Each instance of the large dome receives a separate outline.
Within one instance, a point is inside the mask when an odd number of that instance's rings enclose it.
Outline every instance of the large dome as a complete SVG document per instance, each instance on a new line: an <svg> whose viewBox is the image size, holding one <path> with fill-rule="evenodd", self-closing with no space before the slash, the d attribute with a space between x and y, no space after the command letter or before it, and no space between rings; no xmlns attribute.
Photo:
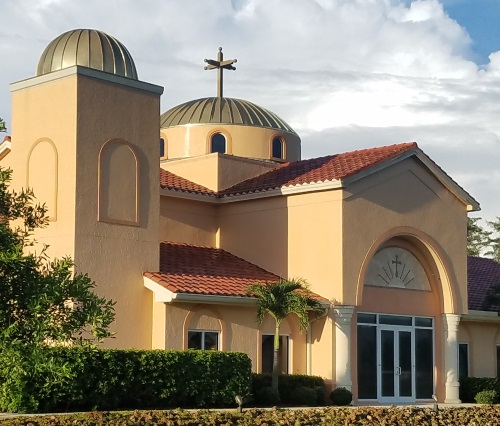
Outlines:
<svg viewBox="0 0 500 426"><path fill-rule="evenodd" d="M137 80L138 78L136 68L133 59L125 46L113 37L100 31L87 29L77 29L65 33L54 39L45 49L39 61L36 74L38 76L77 65L86 67Z"/></svg>
<svg viewBox="0 0 500 426"><path fill-rule="evenodd" d="M209 97L193 100L176 106L161 115L160 124L160 128L166 128L191 124L231 124L252 126L273 129L294 134L296 133L285 121L272 112L249 101L238 99L222 97Z"/></svg>

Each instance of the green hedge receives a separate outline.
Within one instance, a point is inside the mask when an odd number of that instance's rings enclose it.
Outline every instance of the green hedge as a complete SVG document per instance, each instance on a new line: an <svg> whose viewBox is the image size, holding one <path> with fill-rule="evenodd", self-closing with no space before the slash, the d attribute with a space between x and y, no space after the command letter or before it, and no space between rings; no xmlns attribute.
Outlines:
<svg viewBox="0 0 500 426"><path fill-rule="evenodd" d="M471 403L475 403L475 396L480 392L487 390L492 390L496 391L497 395L500 395L500 378L472 377L465 378L460 378L460 398L462 402Z"/></svg>
<svg viewBox="0 0 500 426"><path fill-rule="evenodd" d="M246 395L249 390L251 367L251 361L246 354L211 351L115 350L80 348L49 348L50 357L55 364L65 365L68 370L70 379L62 383L47 381L43 375L39 375L38 379L20 374L11 382L19 384L9 388L0 395L0 409L4 411L58 411L97 410L181 407L215 407L234 406L235 394ZM36 401L27 409L17 402L21 400Z"/></svg>
<svg viewBox="0 0 500 426"><path fill-rule="evenodd" d="M301 405L302 401L296 391L300 388L309 388L314 390L317 394L316 405L325 405L325 395L326 389L323 377L295 374L285 374L279 376L278 385L281 403L286 404ZM262 388L271 386L271 374L257 374L253 373L251 387L253 395L257 404L263 404L265 401L259 401L257 396L261 394L261 390Z"/></svg>

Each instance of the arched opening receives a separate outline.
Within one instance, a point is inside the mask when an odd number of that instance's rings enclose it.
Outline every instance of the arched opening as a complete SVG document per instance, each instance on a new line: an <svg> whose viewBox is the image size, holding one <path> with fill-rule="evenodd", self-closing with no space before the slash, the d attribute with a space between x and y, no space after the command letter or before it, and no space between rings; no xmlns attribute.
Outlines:
<svg viewBox="0 0 500 426"><path fill-rule="evenodd" d="M274 137L272 141L272 158L281 159L285 158L284 157L284 140L280 137Z"/></svg>
<svg viewBox="0 0 500 426"><path fill-rule="evenodd" d="M224 135L220 133L215 133L211 138L211 153L216 153L214 152L222 153L226 153L226 139Z"/></svg>
<svg viewBox="0 0 500 426"><path fill-rule="evenodd" d="M164 138L160 138L159 142L159 146L160 158L164 158L166 155L166 147L165 140Z"/></svg>
<svg viewBox="0 0 500 426"><path fill-rule="evenodd" d="M438 244L427 235L413 228L402 227L393 229L379 238L368 252L359 277L356 314L354 369L357 377L355 391L358 401L376 401L380 403L411 403L421 400L430 400L435 393L441 399L448 398L454 385L448 377L445 383L440 372L444 369L455 374L458 369L454 364L458 353L455 333L450 325L461 308L461 294L454 275L454 270L448 263Z"/></svg>

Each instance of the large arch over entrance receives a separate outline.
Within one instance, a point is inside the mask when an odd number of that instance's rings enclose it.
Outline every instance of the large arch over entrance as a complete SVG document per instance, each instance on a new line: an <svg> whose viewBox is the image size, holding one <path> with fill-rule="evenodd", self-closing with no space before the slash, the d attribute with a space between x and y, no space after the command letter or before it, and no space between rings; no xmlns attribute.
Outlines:
<svg viewBox="0 0 500 426"><path fill-rule="evenodd" d="M356 295L356 317L353 322L353 375L356 379L353 390L359 401L375 400L381 403L415 402L420 400L431 400L433 393L446 402L459 402L458 391L458 373L457 342L459 317L464 311L464 299L451 260L438 243L425 233L411 227L396 227L380 236L372 245L365 257L359 276ZM411 269L416 279L408 286L398 276L398 272Z"/></svg>
<svg viewBox="0 0 500 426"><path fill-rule="evenodd" d="M366 255L358 278L356 297L356 305L361 306L363 302L363 291L367 269L376 252L392 241L395 241L411 251L423 264L430 277L431 285L436 286L440 293L442 304L442 313L462 314L465 308L463 300L454 270L448 256L435 240L425 233L415 228L409 227L395 227L380 236L372 245Z"/></svg>

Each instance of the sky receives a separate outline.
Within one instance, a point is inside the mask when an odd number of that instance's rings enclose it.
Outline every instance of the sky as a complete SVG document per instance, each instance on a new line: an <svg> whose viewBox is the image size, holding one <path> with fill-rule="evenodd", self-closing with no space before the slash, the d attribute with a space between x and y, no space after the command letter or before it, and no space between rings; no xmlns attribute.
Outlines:
<svg viewBox="0 0 500 426"><path fill-rule="evenodd" d="M63 32L78 28L95 28L114 36L126 46L134 59L141 80L163 86L161 113L187 100L216 95L216 71L203 71L203 58L216 58L218 47L222 45L225 59L237 58L236 71L225 72L224 95L249 100L274 112L287 121L301 136L303 159L377 146L413 141L482 205L482 211L472 215L491 220L500 215L500 24L500 0L118 0L0 0L0 115L11 129L10 83L34 76L37 63L46 45Z"/></svg>

